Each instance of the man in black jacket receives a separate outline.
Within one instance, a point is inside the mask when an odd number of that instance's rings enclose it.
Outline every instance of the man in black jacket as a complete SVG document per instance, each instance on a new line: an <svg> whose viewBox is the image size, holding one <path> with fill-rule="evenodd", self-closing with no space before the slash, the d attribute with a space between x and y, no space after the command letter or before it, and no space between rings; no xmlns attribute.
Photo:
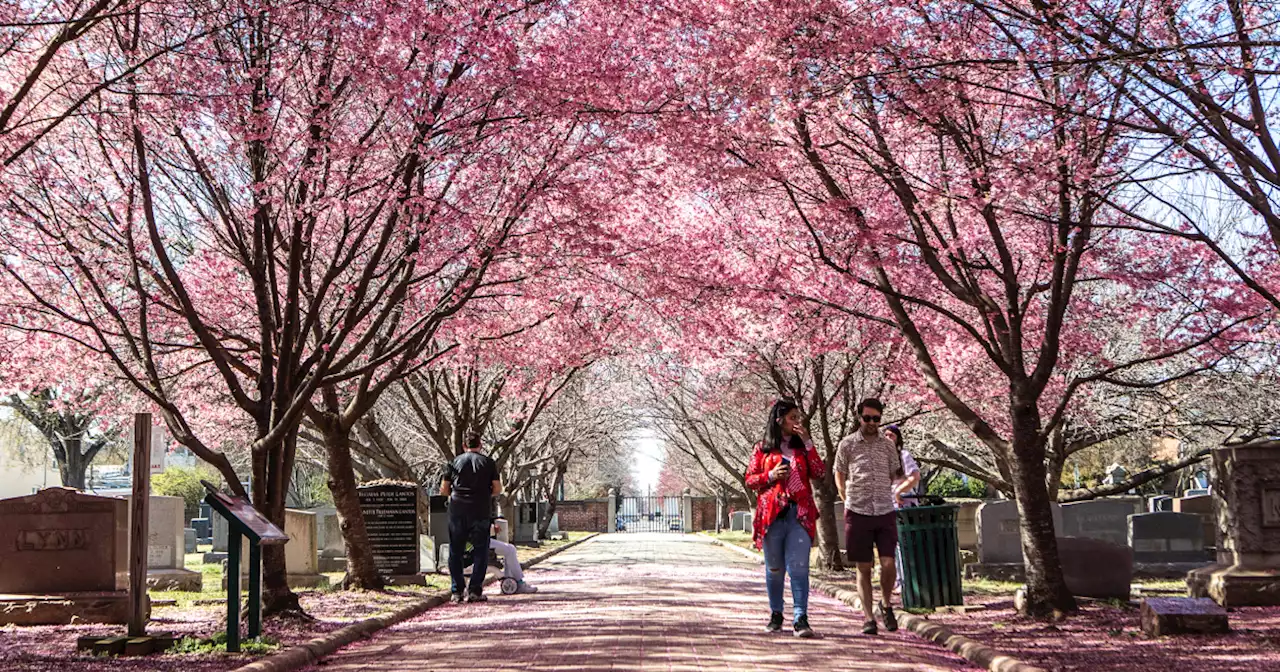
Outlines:
<svg viewBox="0 0 1280 672"><path fill-rule="evenodd" d="M482 602L487 600L482 591L488 564L491 515L491 498L503 491L496 464L492 459L480 452L481 445L480 434L473 432L467 436L465 453L457 457L449 466L444 475L440 491L442 495L450 496L449 509L449 567L451 579L451 602ZM472 543L474 563L469 585L464 577L463 556L467 542Z"/></svg>

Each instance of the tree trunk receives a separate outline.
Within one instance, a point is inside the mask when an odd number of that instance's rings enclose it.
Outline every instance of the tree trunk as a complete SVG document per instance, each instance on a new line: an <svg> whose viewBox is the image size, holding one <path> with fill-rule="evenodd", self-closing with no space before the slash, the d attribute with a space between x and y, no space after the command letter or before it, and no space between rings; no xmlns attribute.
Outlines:
<svg viewBox="0 0 1280 672"><path fill-rule="evenodd" d="M1044 444L1038 439L1039 419L1035 404L1015 405L1013 419L1012 463L1011 468L1016 501L1020 518L1020 534L1026 572L1026 599L1024 613L1032 617L1043 618L1077 611L1077 606L1074 598L1066 586L1061 567L1051 506L1052 501L1047 490Z"/></svg>
<svg viewBox="0 0 1280 672"><path fill-rule="evenodd" d="M829 472L823 479L815 484L814 493L819 512L817 531L819 552L818 565L821 569L832 571L843 571L843 562L839 546L838 525L843 525L843 520L837 520L835 512L836 504L840 502L838 491L835 484L833 473Z"/></svg>
<svg viewBox="0 0 1280 672"><path fill-rule="evenodd" d="M365 520L360 505L351 454L350 433L331 415L323 428L329 475L328 486L332 494L340 526L347 551L347 572L345 589L382 590L386 587L378 571L369 542Z"/></svg>
<svg viewBox="0 0 1280 672"><path fill-rule="evenodd" d="M556 469L556 474L552 484L548 498L548 506L543 517L538 522L537 539L544 539L548 538L548 533L551 520L554 518L558 502L557 493L563 481L565 470L565 465L559 465Z"/></svg>
<svg viewBox="0 0 1280 672"><path fill-rule="evenodd" d="M83 441L79 438L70 437L62 440L65 460L60 460L58 464L62 485L66 487L84 490L86 486L86 473L89 463L81 449Z"/></svg>
<svg viewBox="0 0 1280 672"><path fill-rule="evenodd" d="M287 486L287 474L281 473L285 460L284 446L275 446L272 450L253 450L253 504L260 513L283 531L285 524L285 511L284 490ZM263 547L262 555L262 613L263 617L279 616L299 618L309 618L302 609L297 596L288 585L284 545L270 545ZM285 442L296 441L296 430Z"/></svg>

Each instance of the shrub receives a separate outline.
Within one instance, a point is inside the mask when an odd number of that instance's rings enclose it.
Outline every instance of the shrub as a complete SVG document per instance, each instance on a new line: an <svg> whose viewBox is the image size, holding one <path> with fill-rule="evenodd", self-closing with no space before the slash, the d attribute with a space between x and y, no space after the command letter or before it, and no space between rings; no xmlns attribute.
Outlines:
<svg viewBox="0 0 1280 672"><path fill-rule="evenodd" d="M198 467L192 468L173 466L152 477L152 492L157 495L183 497L185 504L185 516L189 519L197 515L200 503L207 492L200 481L207 480L217 485L221 483L219 475L206 468Z"/></svg>
<svg viewBox="0 0 1280 672"><path fill-rule="evenodd" d="M944 471L933 478L929 483L927 489L927 494L944 497L959 498L982 498L985 494L986 486L985 482L972 478L966 483L960 475L951 471Z"/></svg>

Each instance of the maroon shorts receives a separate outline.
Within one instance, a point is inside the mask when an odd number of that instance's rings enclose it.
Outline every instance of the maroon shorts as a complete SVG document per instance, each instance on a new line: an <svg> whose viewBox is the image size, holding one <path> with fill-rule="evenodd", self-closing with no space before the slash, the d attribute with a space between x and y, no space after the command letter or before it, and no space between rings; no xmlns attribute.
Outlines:
<svg viewBox="0 0 1280 672"><path fill-rule="evenodd" d="M896 511L878 516L861 515L845 509L845 534L847 557L850 562L859 563L873 562L873 546L881 558L893 558L898 541L898 533L896 525Z"/></svg>

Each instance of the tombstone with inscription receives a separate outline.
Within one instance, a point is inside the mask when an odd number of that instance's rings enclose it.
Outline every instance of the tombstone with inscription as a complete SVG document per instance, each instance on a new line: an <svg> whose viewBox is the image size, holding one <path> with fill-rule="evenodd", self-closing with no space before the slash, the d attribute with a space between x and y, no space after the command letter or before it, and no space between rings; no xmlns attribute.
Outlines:
<svg viewBox="0 0 1280 672"><path fill-rule="evenodd" d="M124 499L86 495L69 488L54 487L28 496L0 500L0 624L34 625L80 623L127 623L129 615L128 570L128 508Z"/></svg>
<svg viewBox="0 0 1280 672"><path fill-rule="evenodd" d="M412 483L379 482L360 486L357 491L365 521L370 545L378 571L391 584L420 583L425 580L420 573L418 500L420 487Z"/></svg>
<svg viewBox="0 0 1280 672"><path fill-rule="evenodd" d="M1212 488L1217 519L1216 559L1214 564L1192 571L1187 578L1189 593L1195 597L1210 597L1224 607L1251 606L1280 606L1280 440L1271 439L1242 445L1224 446L1213 451L1214 481Z"/></svg>
<svg viewBox="0 0 1280 672"><path fill-rule="evenodd" d="M1142 512L1142 498L1113 498L1070 503L1062 505L1062 526L1057 532L1061 536L1095 539L1125 547L1128 543L1128 515Z"/></svg>
<svg viewBox="0 0 1280 672"><path fill-rule="evenodd" d="M1023 564L1020 532L1020 520L1016 503L1011 501L989 501L979 506L977 512L978 556L980 564ZM1053 502L1051 509L1055 530L1061 530L1063 526L1063 515L1061 506Z"/></svg>
<svg viewBox="0 0 1280 672"><path fill-rule="evenodd" d="M202 587L202 574L185 568L184 518L185 501L179 497L153 495L149 498L148 511L147 587L158 590L200 591Z"/></svg>
<svg viewBox="0 0 1280 672"><path fill-rule="evenodd" d="M1173 512L1154 512L1129 516L1128 541L1134 552L1134 558L1136 563L1204 563L1211 559L1203 540L1203 526L1198 515Z"/></svg>

